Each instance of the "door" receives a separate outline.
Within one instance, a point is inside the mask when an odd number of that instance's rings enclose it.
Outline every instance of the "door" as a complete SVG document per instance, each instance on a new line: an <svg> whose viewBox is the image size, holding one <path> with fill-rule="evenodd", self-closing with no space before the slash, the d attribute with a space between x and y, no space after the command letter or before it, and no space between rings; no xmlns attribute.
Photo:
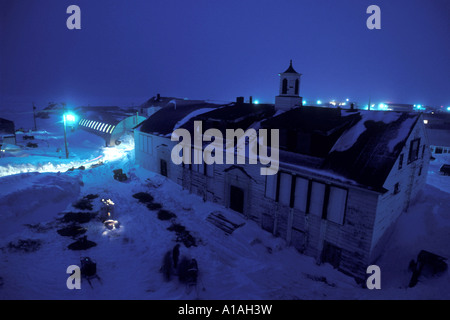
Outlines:
<svg viewBox="0 0 450 320"><path fill-rule="evenodd" d="M167 162L165 160L161 159L160 162L160 174L167 177Z"/></svg>
<svg viewBox="0 0 450 320"><path fill-rule="evenodd" d="M322 262L325 263L327 262L331 264L334 268L338 268L340 264L341 256L341 248L331 244L326 241L324 241L324 245L322 253Z"/></svg>
<svg viewBox="0 0 450 320"><path fill-rule="evenodd" d="M241 213L244 213L244 190L238 187L234 186L230 186L230 207L231 209Z"/></svg>

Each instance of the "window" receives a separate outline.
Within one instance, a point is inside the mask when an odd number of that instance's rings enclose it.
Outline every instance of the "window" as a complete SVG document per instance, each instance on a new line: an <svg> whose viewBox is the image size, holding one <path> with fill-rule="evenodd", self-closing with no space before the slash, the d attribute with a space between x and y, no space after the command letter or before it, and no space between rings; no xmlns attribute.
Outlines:
<svg viewBox="0 0 450 320"><path fill-rule="evenodd" d="M299 93L299 79L296 79L295 84L295 95L298 95Z"/></svg>
<svg viewBox="0 0 450 320"><path fill-rule="evenodd" d="M288 82L286 78L284 78L282 82L282 94L287 94L287 90Z"/></svg>
<svg viewBox="0 0 450 320"><path fill-rule="evenodd" d="M308 195L309 181L306 179L299 177L298 176L295 180L295 187L294 204L294 208L296 208L304 212L306 212L307 205L308 199Z"/></svg>
<svg viewBox="0 0 450 320"><path fill-rule="evenodd" d="M292 176L289 174L285 173L281 173L280 176L279 200L280 203L284 205L290 205L291 185L292 180Z"/></svg>
<svg viewBox="0 0 450 320"><path fill-rule="evenodd" d="M161 159L160 162L160 171L161 175L168 177L167 176L167 162L165 160Z"/></svg>
<svg viewBox="0 0 450 320"><path fill-rule="evenodd" d="M436 147L435 149L435 153L438 154L442 154L443 152L443 148L441 147Z"/></svg>
<svg viewBox="0 0 450 320"><path fill-rule="evenodd" d="M342 188L332 186L330 187L327 213L327 217L326 215L327 220L340 224L343 224L347 198L347 190Z"/></svg>
<svg viewBox="0 0 450 320"><path fill-rule="evenodd" d="M419 138L411 141L410 145L408 161L410 163L418 159L420 142L420 138Z"/></svg>
<svg viewBox="0 0 450 320"><path fill-rule="evenodd" d="M394 194L398 194L400 192L399 183L396 183L394 186Z"/></svg>
<svg viewBox="0 0 450 320"><path fill-rule="evenodd" d="M313 182L312 185L311 191L310 202L309 213L316 215L322 216L323 212L324 199L325 193L325 184L317 182Z"/></svg>
<svg viewBox="0 0 450 320"><path fill-rule="evenodd" d="M403 164L403 160L404 156L403 154L400 154L399 159L399 164L398 168L399 170L402 169Z"/></svg>
<svg viewBox="0 0 450 320"><path fill-rule="evenodd" d="M146 153L151 154L152 154L152 138L149 136L142 134L140 134L138 144L139 142L139 150Z"/></svg>
<svg viewBox="0 0 450 320"><path fill-rule="evenodd" d="M276 198L277 180L277 176L279 175L266 175L266 182L265 191L265 195L267 198L275 200Z"/></svg>

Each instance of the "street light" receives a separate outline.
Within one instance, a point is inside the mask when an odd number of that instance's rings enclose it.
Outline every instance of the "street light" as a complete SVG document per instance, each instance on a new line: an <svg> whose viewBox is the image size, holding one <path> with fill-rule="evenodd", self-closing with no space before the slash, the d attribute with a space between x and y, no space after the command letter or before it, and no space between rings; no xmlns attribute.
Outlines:
<svg viewBox="0 0 450 320"><path fill-rule="evenodd" d="M76 119L76 118L73 114L69 113L66 113L65 109L63 109L63 114L64 132L64 139L65 147L66 159L68 159L69 154L68 149L66 133L66 122L74 123Z"/></svg>

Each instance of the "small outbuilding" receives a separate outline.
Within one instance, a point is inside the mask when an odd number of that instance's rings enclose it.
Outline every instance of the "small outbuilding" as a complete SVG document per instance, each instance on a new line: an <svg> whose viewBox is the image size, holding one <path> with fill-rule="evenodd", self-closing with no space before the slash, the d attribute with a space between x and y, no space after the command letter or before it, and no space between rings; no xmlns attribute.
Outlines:
<svg viewBox="0 0 450 320"><path fill-rule="evenodd" d="M106 146L114 146L120 144L120 138L127 133L132 133L134 128L147 118L141 116L129 109L125 109L118 107L88 107L82 107L78 108L77 113L81 115L78 121L78 128L102 137L105 140Z"/></svg>

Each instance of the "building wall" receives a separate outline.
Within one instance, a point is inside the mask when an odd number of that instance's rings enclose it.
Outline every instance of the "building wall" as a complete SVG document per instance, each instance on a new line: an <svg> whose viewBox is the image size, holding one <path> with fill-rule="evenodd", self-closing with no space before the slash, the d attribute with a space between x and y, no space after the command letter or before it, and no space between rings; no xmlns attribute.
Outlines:
<svg viewBox="0 0 450 320"><path fill-rule="evenodd" d="M346 273L361 279L365 277L365 272L369 262L373 228L378 202L378 193L356 188L350 188L344 184L324 180L307 173L280 168L279 174L291 182L289 186L283 189L280 179L276 176L261 176L259 165L221 165L215 164L211 166L199 165L174 165L169 157L174 143L168 138L151 135L135 131L136 162L146 169L160 173L160 159L167 161L167 176L191 192L200 196L205 200L220 204L226 207L231 207L231 186L238 188L243 191L243 216L256 222L265 230L285 240L304 254L314 257L318 263L328 260L322 253L330 248L339 253L335 267ZM311 187L313 182L322 183L330 187L343 188L346 192L346 203L342 223L333 222L319 214L308 213L296 207L297 201L295 195L291 201L292 184L298 178L308 180L308 191ZM268 194L268 183L277 183L274 194ZM306 193L306 197L312 197Z"/></svg>
<svg viewBox="0 0 450 320"><path fill-rule="evenodd" d="M372 259L374 260L380 255L381 251L392 232L394 224L402 212L406 212L419 191L425 186L431 152L428 140L423 123L423 119L419 118L400 154L404 154L402 164L400 167L400 155L395 163L383 186L388 191L380 196L378 201L371 252ZM411 140L420 139L418 159L411 162L408 161L409 152L411 147ZM395 189L398 182L398 191Z"/></svg>

